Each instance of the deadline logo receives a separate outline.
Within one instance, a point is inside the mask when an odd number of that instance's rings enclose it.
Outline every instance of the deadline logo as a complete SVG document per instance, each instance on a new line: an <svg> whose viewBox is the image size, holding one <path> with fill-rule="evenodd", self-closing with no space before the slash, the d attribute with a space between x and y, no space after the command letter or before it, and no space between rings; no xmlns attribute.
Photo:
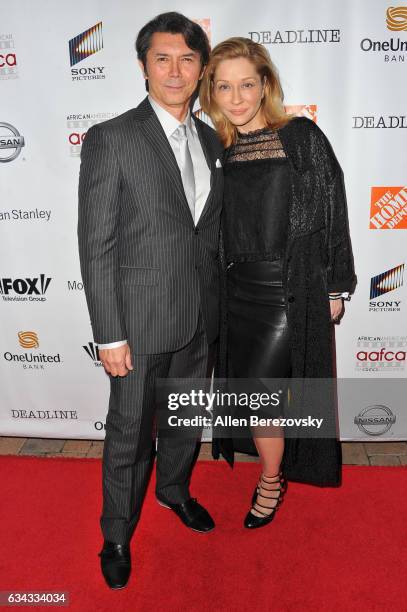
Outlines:
<svg viewBox="0 0 407 612"><path fill-rule="evenodd" d="M407 229L407 186L400 187L371 187L370 224L369 229Z"/></svg>
<svg viewBox="0 0 407 612"><path fill-rule="evenodd" d="M0 122L0 163L5 163L13 161L20 155L22 148L25 144L24 138L15 127L8 123L4 122Z"/></svg>
<svg viewBox="0 0 407 612"><path fill-rule="evenodd" d="M85 68L71 68L74 66L103 49L103 41L102 22L100 22L70 40L69 41L69 52L72 80L75 81L99 79L105 79L104 71L105 67L101 66Z"/></svg>
<svg viewBox="0 0 407 612"><path fill-rule="evenodd" d="M4 301L36 301L45 302L46 300L45 296L52 278L50 277L46 277L44 273L38 277L32 278L19 278L15 279L11 278L0 278L0 294Z"/></svg>
<svg viewBox="0 0 407 612"><path fill-rule="evenodd" d="M39 348L39 343L38 336L35 332L31 331L19 331L18 334L19 343L21 347L26 349L33 348Z"/></svg>
<svg viewBox="0 0 407 612"><path fill-rule="evenodd" d="M403 286L404 264L402 264L371 278L370 289L370 296L369 311L376 312L391 312L400 311L401 300L388 301L386 300L372 301L378 297Z"/></svg>
<svg viewBox="0 0 407 612"><path fill-rule="evenodd" d="M94 366L96 367L100 367L102 366L102 362L100 361L99 350L98 345L90 341L87 345L83 345L83 348L87 354L92 360L94 362Z"/></svg>
<svg viewBox="0 0 407 612"><path fill-rule="evenodd" d="M0 80L6 80L18 78L17 59L14 47L14 43L13 38L11 34L0 34Z"/></svg>

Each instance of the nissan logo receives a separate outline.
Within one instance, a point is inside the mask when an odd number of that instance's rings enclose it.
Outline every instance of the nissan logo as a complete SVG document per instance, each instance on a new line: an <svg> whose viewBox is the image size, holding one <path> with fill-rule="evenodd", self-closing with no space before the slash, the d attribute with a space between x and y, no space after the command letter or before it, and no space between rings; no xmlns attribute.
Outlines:
<svg viewBox="0 0 407 612"><path fill-rule="evenodd" d="M25 144L24 139L20 134L16 128L9 124L4 122L0 122L0 162L10 162L17 158L20 153L22 148Z"/></svg>
<svg viewBox="0 0 407 612"><path fill-rule="evenodd" d="M396 417L388 407L383 405L371 405L364 409L354 418L354 422L358 427L360 431L371 436L379 436L384 434L388 431L396 421Z"/></svg>

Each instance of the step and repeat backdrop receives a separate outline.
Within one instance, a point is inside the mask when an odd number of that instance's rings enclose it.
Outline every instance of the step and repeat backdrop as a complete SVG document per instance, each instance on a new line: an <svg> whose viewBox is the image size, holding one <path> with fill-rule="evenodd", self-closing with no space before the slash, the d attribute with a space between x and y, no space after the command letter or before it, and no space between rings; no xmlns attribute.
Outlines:
<svg viewBox="0 0 407 612"><path fill-rule="evenodd" d="M144 84L133 45L138 31L154 15L174 9L202 24L213 45L231 36L243 36L265 45L279 70L288 111L309 116L326 132L344 169L358 284L340 325L335 326L338 377L355 380L355 392L339 398L339 420L342 440L407 440L407 408L403 394L391 391L406 379L407 311L407 284L405 278L407 213L407 2L398 6L382 0L269 0L221 2L175 1L93 0L64 3L45 0L16 0L1 11L0 32L0 435L103 439L109 386L93 340L80 273L77 245L77 189L81 147L88 128L136 106L145 96Z"/></svg>

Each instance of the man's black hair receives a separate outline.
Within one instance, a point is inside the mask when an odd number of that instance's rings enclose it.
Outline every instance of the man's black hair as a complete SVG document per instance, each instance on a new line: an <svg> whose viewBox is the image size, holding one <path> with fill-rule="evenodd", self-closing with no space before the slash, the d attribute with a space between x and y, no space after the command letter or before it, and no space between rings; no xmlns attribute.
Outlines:
<svg viewBox="0 0 407 612"><path fill-rule="evenodd" d="M201 63L202 67L208 63L210 51L210 45L206 34L200 26L183 15L176 12L167 12L157 16L146 24L139 32L135 45L138 58L142 63L146 71L146 65L147 53L151 45L151 40L154 33L159 32L175 34L182 34L186 44L189 48L200 53ZM148 90L148 81L146 81L146 87Z"/></svg>

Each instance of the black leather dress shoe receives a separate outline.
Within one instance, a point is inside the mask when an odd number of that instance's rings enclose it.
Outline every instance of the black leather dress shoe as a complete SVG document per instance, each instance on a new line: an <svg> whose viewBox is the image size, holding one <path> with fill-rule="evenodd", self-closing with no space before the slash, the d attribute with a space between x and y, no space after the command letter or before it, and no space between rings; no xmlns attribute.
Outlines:
<svg viewBox="0 0 407 612"><path fill-rule="evenodd" d="M213 519L204 507L198 503L196 498L191 498L180 504L172 504L162 500L157 497L157 500L159 504L174 511L184 524L185 525L192 530L204 533L211 531L215 526Z"/></svg>
<svg viewBox="0 0 407 612"><path fill-rule="evenodd" d="M131 570L131 558L129 545L122 545L107 541L105 540L102 551L98 553L101 559L101 569L107 585L112 589L120 589L125 587L129 578Z"/></svg>

